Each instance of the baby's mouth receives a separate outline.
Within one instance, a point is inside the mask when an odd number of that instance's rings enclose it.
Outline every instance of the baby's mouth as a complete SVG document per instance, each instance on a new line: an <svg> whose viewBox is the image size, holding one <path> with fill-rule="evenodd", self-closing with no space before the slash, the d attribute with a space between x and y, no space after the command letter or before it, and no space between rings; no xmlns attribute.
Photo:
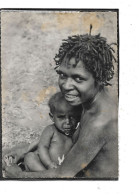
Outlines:
<svg viewBox="0 0 139 195"><path fill-rule="evenodd" d="M65 131L63 132L67 135L70 135L71 128L67 128L63 130Z"/></svg>
<svg viewBox="0 0 139 195"><path fill-rule="evenodd" d="M70 135L70 132L65 132L65 135L68 135L66 136Z"/></svg>

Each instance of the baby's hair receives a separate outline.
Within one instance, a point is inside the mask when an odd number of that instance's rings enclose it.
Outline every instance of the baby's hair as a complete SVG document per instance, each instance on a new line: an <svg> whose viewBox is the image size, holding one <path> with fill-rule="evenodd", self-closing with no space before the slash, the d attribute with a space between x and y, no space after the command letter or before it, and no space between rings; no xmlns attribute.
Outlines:
<svg viewBox="0 0 139 195"><path fill-rule="evenodd" d="M64 98L61 92L58 92L53 95L51 97L48 102L48 105L50 109L50 112L53 114L55 112L57 104L58 105L60 105L60 103Z"/></svg>
<svg viewBox="0 0 139 195"><path fill-rule="evenodd" d="M62 106L62 102L65 101L69 106L73 107L74 114L78 121L80 121L80 119L82 111L82 107L81 105L77 106L72 106L68 103L64 97L61 92L59 92L55 93L49 100L48 103L49 109L50 107L50 111L53 115L56 110L58 105L59 107Z"/></svg>
<svg viewBox="0 0 139 195"><path fill-rule="evenodd" d="M90 72L91 72L94 77L96 82L100 82L103 86L112 85L108 82L113 78L114 72L113 60L117 61L116 60L113 54L114 51L111 45L116 43L108 44L107 43L107 39L103 37L100 36L100 34L93 36L90 31L90 34L79 35L69 36L68 39L64 39L62 44L59 49L59 51L56 55L54 59L56 63L56 68L60 66L64 59L65 60L65 64L67 64L68 60L75 56L76 64L80 61L80 60L84 62L85 66L86 69Z"/></svg>

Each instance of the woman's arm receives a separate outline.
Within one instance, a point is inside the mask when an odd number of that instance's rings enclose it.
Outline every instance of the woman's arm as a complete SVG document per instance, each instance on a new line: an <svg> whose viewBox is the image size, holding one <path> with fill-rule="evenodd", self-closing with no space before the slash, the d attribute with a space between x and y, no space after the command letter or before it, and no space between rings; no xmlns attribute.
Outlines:
<svg viewBox="0 0 139 195"><path fill-rule="evenodd" d="M105 141L103 138L103 130L101 129L93 129L93 131L92 132L92 128L88 126L88 129L84 132L80 132L79 138L70 151L67 156L67 157L60 168L60 173L62 177L74 177L78 172L82 170L93 160L103 147L105 145Z"/></svg>
<svg viewBox="0 0 139 195"><path fill-rule="evenodd" d="M50 169L46 171L36 172L24 172L20 169L19 169L18 165L14 164L16 165L9 166L11 167L6 166L5 169L5 174L6 178L49 178L53 177L51 178L56 178L56 177L60 178L60 174L59 176L58 171L57 169ZM48 173L48 177L47 175Z"/></svg>
<svg viewBox="0 0 139 195"><path fill-rule="evenodd" d="M86 167L95 157L99 152L104 145L105 143L103 139L101 138L103 137L102 133L102 129L94 129L92 132L92 129L89 125L87 131L83 132L84 133L80 132L80 134L79 138L77 141L73 146L62 165L56 169L51 169L47 171L39 172L21 172L17 175L16 173L16 177L21 178L66 178L73 178L78 172Z"/></svg>

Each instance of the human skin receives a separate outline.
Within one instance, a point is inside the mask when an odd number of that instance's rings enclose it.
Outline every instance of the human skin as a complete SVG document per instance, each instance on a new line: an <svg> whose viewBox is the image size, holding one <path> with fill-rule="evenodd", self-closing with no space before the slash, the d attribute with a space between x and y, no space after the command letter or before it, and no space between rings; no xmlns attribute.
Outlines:
<svg viewBox="0 0 139 195"><path fill-rule="evenodd" d="M38 151L40 159L44 166L50 168L57 168L58 162L58 157L60 157L61 159L62 156L67 154L67 153L70 149L72 145L72 141L70 137L67 136L76 128L78 121L76 120L74 111L73 106L69 105L65 100L63 101L61 101L60 107L56 106L55 111L53 114L51 112L51 118L54 123L54 124L49 126L46 128L41 136L40 141L38 145Z"/></svg>
<svg viewBox="0 0 139 195"><path fill-rule="evenodd" d="M100 91L100 84L96 85L93 77L91 73L86 70L82 61L79 61L75 67L75 59L73 58L69 61L69 65L67 66L63 64L59 67L59 85L62 92L65 96L65 99L72 105L78 105L81 103L83 106L83 111L80 126L74 137L75 143L63 163L58 169L35 173L16 172L16 170L9 173L9 177L17 177L22 178L26 177L31 178L49 178L53 177L64 178L82 177L96 179L118 179L118 148L117 121L117 108L109 94L105 88Z"/></svg>
<svg viewBox="0 0 139 195"><path fill-rule="evenodd" d="M50 114L51 118L54 123L54 124L47 127L45 129L42 134L39 142L38 145L37 153L28 153L25 157L25 161L24 161L26 169L29 171L42 171L46 170L50 168L57 168L59 164L58 158L62 159L63 154L65 156L68 152L73 144L72 140L69 136L75 129L79 121L76 119L76 115L74 107L69 104L68 104L66 100L61 98L61 101L56 103L55 101L55 110L53 114L52 113ZM61 106L59 108L59 102Z"/></svg>
<svg viewBox="0 0 139 195"><path fill-rule="evenodd" d="M25 157L25 165L28 171L42 171L46 170L50 168L57 168L58 164L59 166L58 158L62 159L63 154L65 156L73 145L71 138L60 132L58 130L55 126L54 124L47 127L46 127L41 136L40 141L38 145L38 152L32 153L32 152L27 154Z"/></svg>
<svg viewBox="0 0 139 195"><path fill-rule="evenodd" d="M71 136L76 129L77 124L79 121L78 117L79 115L79 111L72 106L66 101L64 97L61 96L61 99L57 100L58 101L54 103L55 107L55 108L51 114L50 112L50 116L53 122L53 125L50 125L44 129L39 141L38 143L38 140L30 144L30 146L27 153L24 158L24 164L27 172L28 171L42 171L46 170L50 168L57 168L59 164L60 165L63 160L62 160L67 154L73 144L72 141Z"/></svg>
<svg viewBox="0 0 139 195"><path fill-rule="evenodd" d="M76 107L71 106L68 102L64 100L66 99L62 100L61 99L60 105L59 107L59 102L57 102L57 106L55 106L55 112L50 114L51 118L55 125L58 130L58 131L63 132L66 136L71 135L71 133L75 131L77 124L79 121L79 119L77 119L77 112L74 108Z"/></svg>

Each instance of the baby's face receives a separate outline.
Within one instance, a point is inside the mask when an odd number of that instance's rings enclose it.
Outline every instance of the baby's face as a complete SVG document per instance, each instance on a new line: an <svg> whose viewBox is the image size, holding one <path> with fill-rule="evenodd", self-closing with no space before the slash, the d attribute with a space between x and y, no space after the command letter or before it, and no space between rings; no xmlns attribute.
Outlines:
<svg viewBox="0 0 139 195"><path fill-rule="evenodd" d="M57 129L67 135L68 135L72 134L73 130L74 132L77 125L78 121L77 122L77 117L75 115L75 111L73 111L73 107L72 107L69 105L61 103L63 104L59 105L59 109L58 107L53 115L53 120Z"/></svg>

